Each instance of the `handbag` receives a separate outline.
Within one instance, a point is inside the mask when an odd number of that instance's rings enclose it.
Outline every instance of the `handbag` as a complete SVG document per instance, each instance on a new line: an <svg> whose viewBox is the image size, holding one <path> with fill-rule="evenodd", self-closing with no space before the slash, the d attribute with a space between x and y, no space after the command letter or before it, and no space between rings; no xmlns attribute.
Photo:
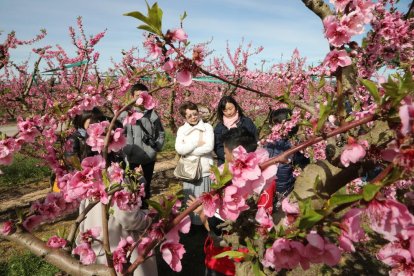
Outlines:
<svg viewBox="0 0 414 276"><path fill-rule="evenodd" d="M181 156L178 162L177 166L174 171L174 176L178 178L187 182L193 182L198 180L201 179L202 175L202 168L200 162L200 156L195 159L184 156Z"/></svg>
<svg viewBox="0 0 414 276"><path fill-rule="evenodd" d="M202 158L198 156L194 158L194 156L181 156L176 167L174 171L174 176L184 181L189 182L194 182L199 180L202 176L202 168L200 160ZM202 140L202 132L200 131L199 141Z"/></svg>

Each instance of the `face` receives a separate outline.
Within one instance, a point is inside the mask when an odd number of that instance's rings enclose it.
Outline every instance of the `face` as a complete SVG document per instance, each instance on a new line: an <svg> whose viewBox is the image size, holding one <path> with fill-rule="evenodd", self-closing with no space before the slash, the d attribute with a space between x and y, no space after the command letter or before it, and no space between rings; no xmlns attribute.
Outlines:
<svg viewBox="0 0 414 276"><path fill-rule="evenodd" d="M224 144L224 149L225 159L227 162L231 162L233 161L233 157L232 150L231 150L225 145Z"/></svg>
<svg viewBox="0 0 414 276"><path fill-rule="evenodd" d="M196 110L194 110L186 109L185 118L186 122L193 125L197 124L199 121L199 112Z"/></svg>
<svg viewBox="0 0 414 276"><path fill-rule="evenodd" d="M90 123L90 121L92 120L88 119L86 121L85 119L84 125L84 129L87 129L89 127Z"/></svg>
<svg viewBox="0 0 414 276"><path fill-rule="evenodd" d="M135 98L139 96L143 91L139 90L135 90L133 93L133 97ZM136 103L133 105L138 107L139 105Z"/></svg>
<svg viewBox="0 0 414 276"><path fill-rule="evenodd" d="M227 104L226 102L225 109L223 111L223 115L227 118L231 118L235 115L237 111L235 105L229 102Z"/></svg>

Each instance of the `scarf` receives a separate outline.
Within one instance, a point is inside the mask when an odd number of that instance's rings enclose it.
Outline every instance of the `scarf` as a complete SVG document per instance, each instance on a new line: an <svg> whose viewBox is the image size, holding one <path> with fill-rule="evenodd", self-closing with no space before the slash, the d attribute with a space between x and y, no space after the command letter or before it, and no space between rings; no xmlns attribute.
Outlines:
<svg viewBox="0 0 414 276"><path fill-rule="evenodd" d="M229 118L223 116L223 124L229 129L238 127L237 126L237 124L240 119L238 112L236 112L236 113L233 117Z"/></svg>

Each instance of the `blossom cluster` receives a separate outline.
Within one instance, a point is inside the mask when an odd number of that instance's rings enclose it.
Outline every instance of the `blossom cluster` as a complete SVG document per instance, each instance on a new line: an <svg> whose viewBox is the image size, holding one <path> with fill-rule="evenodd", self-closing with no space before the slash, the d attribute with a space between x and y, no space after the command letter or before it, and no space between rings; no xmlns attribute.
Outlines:
<svg viewBox="0 0 414 276"><path fill-rule="evenodd" d="M261 148L253 152L248 153L242 146L239 146L233 150L234 160L229 163L229 169L233 177L230 185L226 185L223 189L221 195L203 195L202 198L204 210L204 214L209 217L213 216L217 209L222 218L234 221L237 219L241 212L250 209L246 202L247 198L254 193L259 194L275 177L276 166L274 165L270 166L262 171L259 166L259 164L268 159L268 153L265 149Z"/></svg>

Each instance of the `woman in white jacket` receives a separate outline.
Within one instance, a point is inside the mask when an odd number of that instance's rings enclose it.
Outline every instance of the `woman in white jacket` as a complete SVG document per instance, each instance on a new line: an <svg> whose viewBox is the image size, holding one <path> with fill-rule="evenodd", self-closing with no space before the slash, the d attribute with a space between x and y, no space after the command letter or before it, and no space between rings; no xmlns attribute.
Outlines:
<svg viewBox="0 0 414 276"><path fill-rule="evenodd" d="M187 182L183 182L183 191L185 198L185 202L189 197L191 195L197 197L204 192L209 192L211 181L209 177L210 173L210 168L213 163L212 153L214 148L214 134L213 127L209 124L203 122L198 111L197 105L191 102L185 102L179 107L180 114L185 118L185 124L178 129L175 146L177 153L183 156L196 159L196 158L200 157L200 162L202 169L202 177L200 180L191 183ZM192 224L202 225L201 221L198 216L192 216Z"/></svg>

